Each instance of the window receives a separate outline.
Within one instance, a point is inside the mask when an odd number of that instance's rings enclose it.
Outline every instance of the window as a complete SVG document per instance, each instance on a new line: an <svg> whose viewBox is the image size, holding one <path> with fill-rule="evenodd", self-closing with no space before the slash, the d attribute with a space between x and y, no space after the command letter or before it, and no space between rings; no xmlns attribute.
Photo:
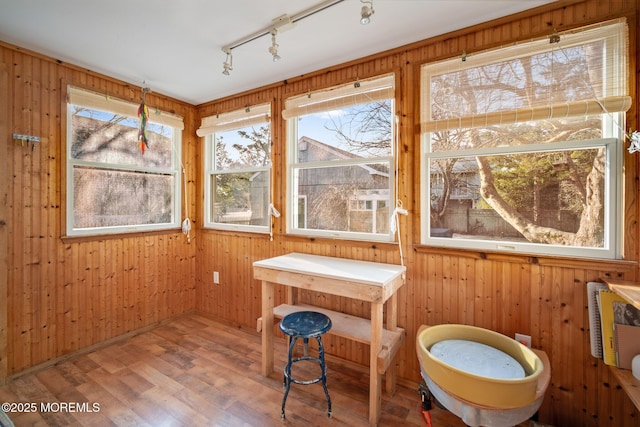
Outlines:
<svg viewBox="0 0 640 427"><path fill-rule="evenodd" d="M270 104L265 104L203 119L202 126L198 131L199 136L206 136L205 193L205 227L245 231L270 232L271 145L270 128Z"/></svg>
<svg viewBox="0 0 640 427"><path fill-rule="evenodd" d="M288 153L287 190L288 212L295 212L287 220L287 232L294 234L381 241L392 241L394 237L390 230L390 221L395 182L394 176L394 75L382 77L306 94L288 99L283 115L287 122L289 148Z"/></svg>
<svg viewBox="0 0 640 427"><path fill-rule="evenodd" d="M510 251L526 253L611 258L619 257L621 190L621 155L624 138L624 112L631 106L631 98L627 95L626 24L619 22L561 35L560 43L551 43L546 39L468 56L465 62L455 59L422 66L421 108L422 146L421 178L422 242L429 245Z"/></svg>
<svg viewBox="0 0 640 427"><path fill-rule="evenodd" d="M163 112L151 112L147 128L149 147L143 155L138 148L139 120L137 116L138 105L71 87L68 87L68 96L66 192L67 214L66 222L67 234L71 236L104 234L167 229L180 227L180 211L181 201L179 164L181 143L182 118Z"/></svg>
<svg viewBox="0 0 640 427"><path fill-rule="evenodd" d="M348 218L352 218L353 228L354 231L367 232L374 234L379 230L386 230L389 222L388 210L389 190L359 190L350 198ZM384 224L377 224L382 220Z"/></svg>

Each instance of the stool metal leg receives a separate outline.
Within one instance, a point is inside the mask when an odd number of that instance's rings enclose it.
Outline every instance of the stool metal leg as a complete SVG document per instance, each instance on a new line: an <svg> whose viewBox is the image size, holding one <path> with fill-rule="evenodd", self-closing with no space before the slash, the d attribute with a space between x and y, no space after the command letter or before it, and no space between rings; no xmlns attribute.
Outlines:
<svg viewBox="0 0 640 427"><path fill-rule="evenodd" d="M332 415L331 405L331 401L326 382L326 377L327 371L325 362L324 357L324 347L322 342L321 337L317 337L318 344L320 365L322 370L322 383L327 400L328 407L327 414L330 419Z"/></svg>
<svg viewBox="0 0 640 427"><path fill-rule="evenodd" d="M281 412L281 418L285 420L285 409L286 401L290 388L292 375L291 374L292 365L293 361L293 350L298 337L291 337L289 339L289 343L288 360L284 370L283 386L285 389L282 403Z"/></svg>
<svg viewBox="0 0 640 427"><path fill-rule="evenodd" d="M327 401L328 408L327 415L330 419L332 416L331 401L326 382L327 370L324 358L324 347L320 336L316 337L318 344L318 358L309 356L307 350L308 342L308 338L304 338L304 352L302 357L294 358L293 355L297 337L289 336L289 343L288 360L284 369L283 386L285 388L281 410L281 418L285 420L285 409L286 401L292 381L294 383L306 385L322 382L323 387ZM292 367L293 363L304 360L314 361L318 363L321 369L321 377L306 381L292 378Z"/></svg>

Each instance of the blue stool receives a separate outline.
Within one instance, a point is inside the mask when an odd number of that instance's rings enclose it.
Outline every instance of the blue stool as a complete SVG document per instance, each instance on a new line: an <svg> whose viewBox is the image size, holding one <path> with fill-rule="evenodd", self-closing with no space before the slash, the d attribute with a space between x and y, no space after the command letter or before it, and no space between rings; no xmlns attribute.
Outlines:
<svg viewBox="0 0 640 427"><path fill-rule="evenodd" d="M284 369L284 377L283 384L285 391L282 403L281 418L285 419L285 406L291 383L307 385L322 382L328 405L328 417L331 417L331 402L326 383L326 367L324 357L324 348L321 337L333 327L329 317L321 313L310 311L301 311L286 315L281 321L279 325L281 331L285 334L289 336L289 342L288 361ZM321 375L315 379L307 380L301 380L293 378L291 373L293 364L300 361L314 361L318 363L321 369ZM304 352L302 357L293 358L293 349L298 338L304 339ZM318 357L311 357L308 353L308 346L309 338L316 338L318 345Z"/></svg>

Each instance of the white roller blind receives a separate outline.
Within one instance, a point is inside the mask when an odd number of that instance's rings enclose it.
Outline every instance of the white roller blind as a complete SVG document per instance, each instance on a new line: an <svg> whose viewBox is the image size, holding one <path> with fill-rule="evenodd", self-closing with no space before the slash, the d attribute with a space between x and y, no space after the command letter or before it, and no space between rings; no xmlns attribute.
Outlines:
<svg viewBox="0 0 640 427"><path fill-rule="evenodd" d="M256 125L270 121L270 104L260 104L262 105L252 106L245 109L237 110L222 114L206 117L202 119L201 126L197 129L196 134L201 137L217 132L221 132Z"/></svg>
<svg viewBox="0 0 640 427"><path fill-rule="evenodd" d="M136 118L138 117L138 109L139 105L108 96L104 94L101 94L70 86L68 88L68 102L72 104L102 111L110 112L119 115ZM167 112L159 111L149 107L149 116L148 120L153 123L165 125L182 130L184 129L184 122L182 117Z"/></svg>
<svg viewBox="0 0 640 427"><path fill-rule="evenodd" d="M363 104L393 99L395 95L394 86L394 75L390 75L374 79L359 81L359 88L352 84L314 92L290 98L286 100L284 109L282 115L285 120L309 114L331 111Z"/></svg>
<svg viewBox="0 0 640 427"><path fill-rule="evenodd" d="M496 112L423 122L421 126L422 132L433 132L459 128L473 128L504 124L512 124L537 120L554 119L585 116L617 112L626 112L631 106L633 99L629 96L618 96L616 97L609 97L599 101L593 100L578 101L562 104Z"/></svg>

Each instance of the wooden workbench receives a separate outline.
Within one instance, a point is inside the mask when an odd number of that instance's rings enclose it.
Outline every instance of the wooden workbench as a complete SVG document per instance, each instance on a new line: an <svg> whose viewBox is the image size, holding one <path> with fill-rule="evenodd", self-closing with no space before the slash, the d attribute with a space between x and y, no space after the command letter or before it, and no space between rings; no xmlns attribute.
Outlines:
<svg viewBox="0 0 640 427"><path fill-rule="evenodd" d="M330 333L370 344L370 388L369 421L370 425L377 425L381 409L381 376L386 373L387 391L392 392L395 388L395 356L404 338L404 331L397 326L397 303L396 292L404 284L405 266L295 253L254 262L254 277L262 282L262 316L258 323L258 328L262 333L262 373L266 376L273 372L274 359L273 350L273 326L276 317L281 317L293 311L311 309L323 312L331 318L333 325ZM311 306L297 304L297 289L304 289L371 302L371 315L370 320ZM288 286L287 303L274 308L274 283ZM386 304L386 328L384 321Z"/></svg>

